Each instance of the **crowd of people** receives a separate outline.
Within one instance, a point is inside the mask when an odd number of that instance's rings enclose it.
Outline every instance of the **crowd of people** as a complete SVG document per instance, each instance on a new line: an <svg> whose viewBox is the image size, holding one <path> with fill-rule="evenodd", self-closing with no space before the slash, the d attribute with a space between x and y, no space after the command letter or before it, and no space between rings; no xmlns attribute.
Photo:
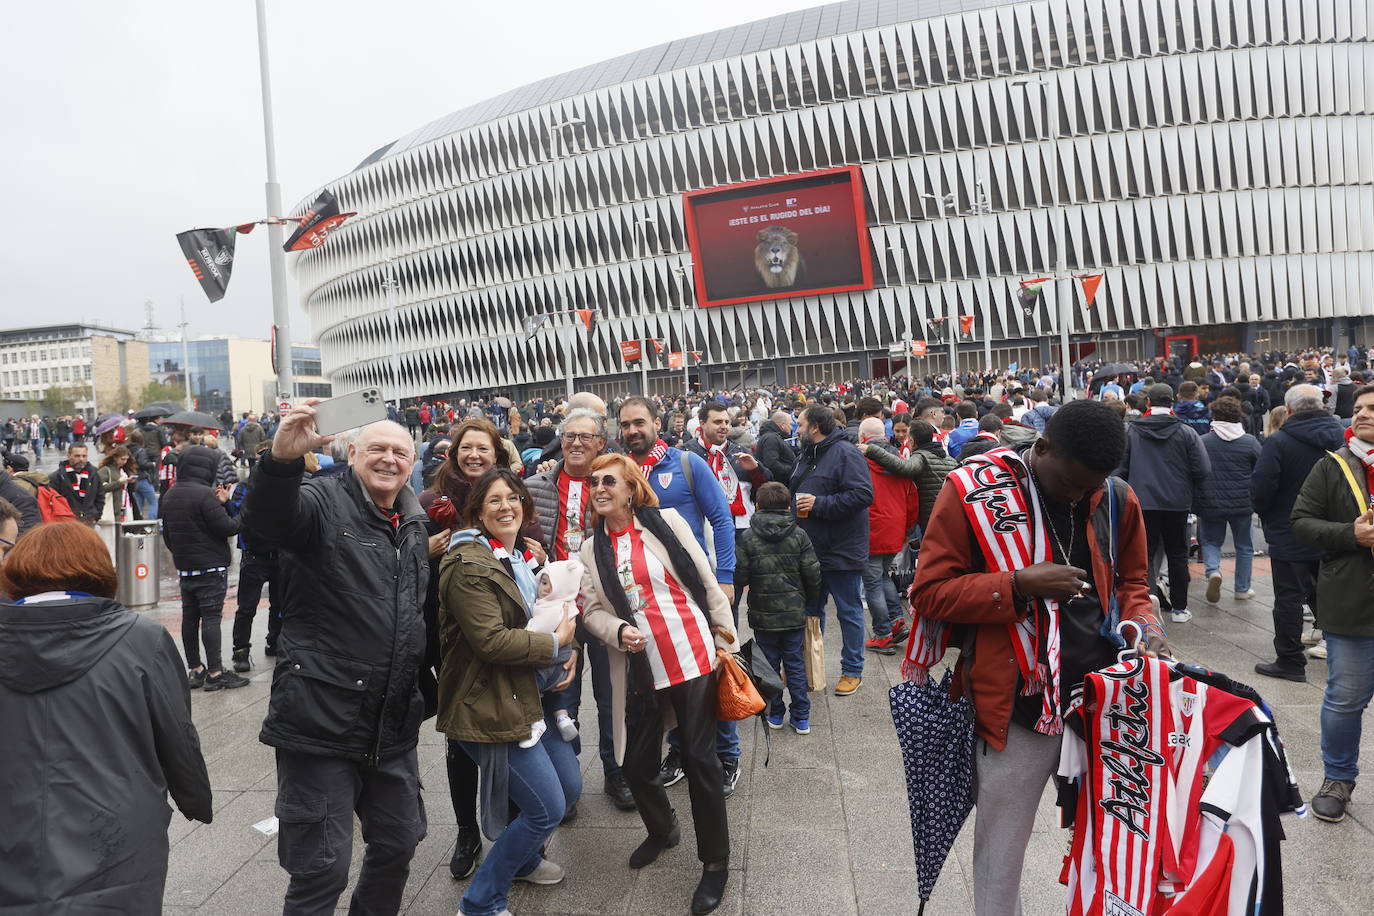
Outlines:
<svg viewBox="0 0 1374 916"><path fill-rule="evenodd" d="M157 912L166 868L166 793L187 817L210 821L209 786L190 714L190 691L241 687L254 664L253 625L264 583L271 590L264 655L273 658L272 694L259 738L276 752L279 863L289 875L285 914L333 913L348 883L355 814L366 849L350 903L356 912L396 913L415 850L427 833L416 744L427 720L447 738L446 773L458 831L449 864L467 916L506 915L513 883L559 884L565 869L544 857L552 832L577 817L583 715L596 715L604 794L645 827L627 867L648 868L682 841L669 787L686 779L701 875L689 903L692 913L713 912L729 884L730 806L740 775L739 725L716 714L722 658L742 650L741 612L755 647L788 688L762 711L767 727L806 740L815 680L805 660L833 608L841 650L833 697L860 692L871 656L905 652L904 673L959 651L955 688L972 699L980 748L972 885L979 914L1015 914L1039 795L1059 764L1062 730L1084 677L1117 659L1116 623L1135 621L1141 654L1169 654L1168 629L1192 620L1189 557L1195 539L1204 565L1203 602L1221 601L1223 543L1235 544L1234 601L1254 599L1252 529L1257 514L1274 576L1274 659L1255 666L1262 676L1304 681L1308 657L1325 657L1329 669L1320 725L1324 779L1310 801L1318 819L1341 821L1356 783L1361 716L1374 690L1374 512L1374 389L1371 356L1320 352L1082 367L1077 382L1091 397L1063 401L1057 372L1036 370L657 397L426 400L392 408L394 417L339 436L319 436L309 400L276 422L220 417L223 447L206 431L155 423L100 438L101 468L82 479L95 497L157 480L151 501L130 500L129 512L161 518L181 584L183 653L160 628L116 605L107 551L86 524L24 522L23 508L0 500L0 586L11 603L0 606L0 719L16 750L0 764L0 784L23 788L0 800L0 823L22 825L0 867L0 900L74 909L92 900L115 912ZM221 659L220 620L234 540L242 557L230 666ZM75 793L49 764L73 756L86 787ZM50 732L56 708L72 711L61 735ZM93 806L118 786L119 804Z"/></svg>

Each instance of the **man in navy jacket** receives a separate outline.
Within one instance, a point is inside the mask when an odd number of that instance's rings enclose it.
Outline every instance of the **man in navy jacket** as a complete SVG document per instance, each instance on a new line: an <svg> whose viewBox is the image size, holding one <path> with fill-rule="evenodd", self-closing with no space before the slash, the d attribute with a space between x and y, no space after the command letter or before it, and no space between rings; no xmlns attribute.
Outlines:
<svg viewBox="0 0 1374 916"><path fill-rule="evenodd" d="M822 590L807 613L823 620L826 597L834 597L842 634L841 675L834 692L837 697L854 693L862 682L865 646L865 624L862 600L862 574L867 565L869 545L869 507L873 501L873 490L866 459L848 440L845 430L837 425L833 411L815 403L804 410L798 427L802 450L790 481L799 526L810 536L822 567Z"/></svg>

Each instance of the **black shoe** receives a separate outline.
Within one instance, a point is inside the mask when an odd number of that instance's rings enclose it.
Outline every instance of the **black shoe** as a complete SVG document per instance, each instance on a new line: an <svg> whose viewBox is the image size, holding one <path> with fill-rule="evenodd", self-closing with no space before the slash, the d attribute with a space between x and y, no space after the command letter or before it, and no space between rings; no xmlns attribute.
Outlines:
<svg viewBox="0 0 1374 916"><path fill-rule="evenodd" d="M1345 819L1347 807L1356 784L1352 781L1324 779L1320 791L1311 799L1311 807L1313 815L1321 820L1333 823L1338 823Z"/></svg>
<svg viewBox="0 0 1374 916"><path fill-rule="evenodd" d="M739 758L722 758L724 797L728 798L735 792L740 775Z"/></svg>
<svg viewBox="0 0 1374 916"><path fill-rule="evenodd" d="M1257 663L1254 668L1255 672L1268 677L1282 679L1294 682L1305 683L1307 678L1304 670L1300 668L1296 669L1285 666L1277 662Z"/></svg>
<svg viewBox="0 0 1374 916"><path fill-rule="evenodd" d="M578 815L577 806L575 802L566 808L561 824L566 825L573 823L576 819Z"/></svg>
<svg viewBox="0 0 1374 916"><path fill-rule="evenodd" d="M724 862L718 869L709 865L704 867L701 879L693 895L690 912L696 916L713 912L721 903L728 879L728 868Z"/></svg>
<svg viewBox="0 0 1374 916"><path fill-rule="evenodd" d="M205 685L207 674L205 668L188 671L188 686L192 689L201 688Z"/></svg>
<svg viewBox="0 0 1374 916"><path fill-rule="evenodd" d="M270 657L274 657L278 655L276 644L268 642L264 648L264 655Z"/></svg>
<svg viewBox="0 0 1374 916"><path fill-rule="evenodd" d="M622 773L618 771L605 777L604 791L611 799L616 808L622 811L630 811L635 810L636 806L633 796Z"/></svg>
<svg viewBox="0 0 1374 916"><path fill-rule="evenodd" d="M475 827L460 827L455 845L455 849L449 865L452 877L456 880L464 880L470 877L477 867L482 847L480 831Z"/></svg>
<svg viewBox="0 0 1374 916"><path fill-rule="evenodd" d="M666 788L675 784L685 778L681 763L681 756L678 749L670 747L663 761L659 775L660 784Z"/></svg>
<svg viewBox="0 0 1374 916"><path fill-rule="evenodd" d="M232 671L221 671L220 674L206 677L203 689L206 692L244 687L249 684L249 680L241 677Z"/></svg>
<svg viewBox="0 0 1374 916"><path fill-rule="evenodd" d="M234 672L245 672L250 670L252 666L249 656L249 648L232 650L232 663Z"/></svg>
<svg viewBox="0 0 1374 916"><path fill-rule="evenodd" d="M663 851L679 845L681 835L679 826L676 819L667 838L647 837L632 853L629 860L629 867L633 869L640 869L656 861Z"/></svg>

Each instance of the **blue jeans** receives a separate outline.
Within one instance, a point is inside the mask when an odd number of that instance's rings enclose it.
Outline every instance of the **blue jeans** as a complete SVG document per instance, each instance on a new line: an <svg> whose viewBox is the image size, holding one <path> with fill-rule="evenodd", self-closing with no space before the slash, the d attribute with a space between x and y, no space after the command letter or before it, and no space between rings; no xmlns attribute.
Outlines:
<svg viewBox="0 0 1374 916"><path fill-rule="evenodd" d="M1358 774L1358 761L1363 713L1374 695L1374 637L1358 637L1344 636L1324 632L1327 648L1328 678L1320 715L1321 733L1321 747L1325 778L1354 782Z"/></svg>
<svg viewBox="0 0 1374 916"><path fill-rule="evenodd" d="M1213 518L1199 517L1198 532L1203 562L1207 577L1219 572L1222 547L1229 525L1236 551L1234 588L1237 593L1250 590L1253 553L1251 514L1229 517Z"/></svg>
<svg viewBox="0 0 1374 916"><path fill-rule="evenodd" d="M903 614L896 587L888 573L896 554L870 554L867 565L863 573L863 582L870 616L875 636L885 636L889 634L893 625Z"/></svg>
<svg viewBox="0 0 1374 916"><path fill-rule="evenodd" d="M807 610L808 615L818 617L823 631L825 624L825 606L828 598L834 597L842 637L841 675L862 678L865 656L865 629L862 599L862 572L855 570L827 570L822 568L822 590L817 599Z"/></svg>
<svg viewBox="0 0 1374 916"><path fill-rule="evenodd" d="M773 669L782 673L790 695L792 721L807 720L810 712L809 687L803 655L804 629L778 631L754 631L755 642ZM770 716L782 716L787 709L780 694L769 705L767 712Z"/></svg>
<svg viewBox="0 0 1374 916"><path fill-rule="evenodd" d="M507 745L510 799L518 806L519 812L496 840L474 875L460 905L460 913L470 916L494 916L507 908L508 897L515 876L531 872L540 862L539 850L563 819L567 807L576 802L582 790L581 771L571 746L562 739L551 716L545 715L547 729L540 743L531 748L521 748L514 741ZM478 755L478 746L470 742L458 742L474 761Z"/></svg>
<svg viewBox="0 0 1374 916"><path fill-rule="evenodd" d="M138 509L140 518L146 520L156 519L158 515L158 501L157 494L152 482L141 476L137 480L133 492L133 496Z"/></svg>

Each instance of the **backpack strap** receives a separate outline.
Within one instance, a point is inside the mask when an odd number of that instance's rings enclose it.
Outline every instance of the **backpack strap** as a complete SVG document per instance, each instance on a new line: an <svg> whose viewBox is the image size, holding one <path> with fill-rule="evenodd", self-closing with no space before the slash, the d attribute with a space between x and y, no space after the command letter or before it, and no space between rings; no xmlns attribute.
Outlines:
<svg viewBox="0 0 1374 916"><path fill-rule="evenodd" d="M1358 483L1348 462L1335 452L1328 451L1327 453L1336 463L1340 467L1353 495L1361 517L1369 511L1369 506L1365 491Z"/></svg>

